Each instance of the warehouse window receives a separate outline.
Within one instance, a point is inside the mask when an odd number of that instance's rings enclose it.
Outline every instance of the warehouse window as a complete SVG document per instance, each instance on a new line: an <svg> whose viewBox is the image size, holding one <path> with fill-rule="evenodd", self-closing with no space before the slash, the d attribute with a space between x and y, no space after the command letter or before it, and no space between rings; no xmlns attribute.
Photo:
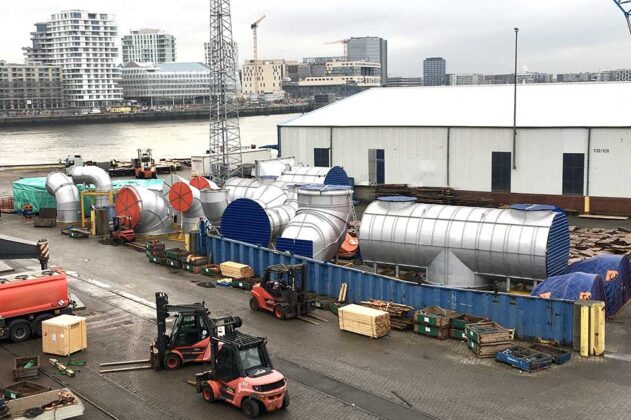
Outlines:
<svg viewBox="0 0 631 420"><path fill-rule="evenodd" d="M329 157L330 156L328 148L314 148L314 166L319 167L328 167L330 166L330 162Z"/></svg>
<svg viewBox="0 0 631 420"><path fill-rule="evenodd" d="M384 149L369 149L369 182L371 185L378 184L385 184L385 154Z"/></svg>
<svg viewBox="0 0 631 420"><path fill-rule="evenodd" d="M492 182L491 191L496 192L511 192L511 152L492 152Z"/></svg>
<svg viewBox="0 0 631 420"><path fill-rule="evenodd" d="M584 153L563 153L563 176L562 195L583 195L584 189Z"/></svg>

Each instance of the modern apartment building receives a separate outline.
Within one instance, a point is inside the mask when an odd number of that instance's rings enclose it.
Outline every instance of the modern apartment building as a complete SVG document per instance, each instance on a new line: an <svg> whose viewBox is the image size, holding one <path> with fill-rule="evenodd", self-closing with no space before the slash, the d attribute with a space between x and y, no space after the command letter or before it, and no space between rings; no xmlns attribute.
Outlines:
<svg viewBox="0 0 631 420"><path fill-rule="evenodd" d="M199 62L181 63L165 63L157 64L129 62L124 64L121 70L122 77L121 82L125 100L135 100L148 105L196 103L204 103L208 101L210 85L210 68L204 64Z"/></svg>
<svg viewBox="0 0 631 420"><path fill-rule="evenodd" d="M439 86L447 84L446 71L446 60L441 57L428 57L423 62L423 80L425 86Z"/></svg>
<svg viewBox="0 0 631 420"><path fill-rule="evenodd" d="M257 66L254 65L253 60L247 60L241 68L241 75L242 93L245 95L257 96L262 95L270 96L273 100L280 99L284 96L283 85L283 81L286 71L286 64L284 59L273 59L271 60L258 60ZM258 78L258 85L256 82Z"/></svg>
<svg viewBox="0 0 631 420"><path fill-rule="evenodd" d="M120 77L119 68L114 64L119 54L116 44L117 32L117 25L112 15L105 13L98 13L81 10L70 10L53 14L49 21L35 24L37 30L31 33L32 46L25 48L26 62L31 64L36 63L60 67L63 78L64 88L69 107L91 107L108 106L122 101L122 89L116 85Z"/></svg>
<svg viewBox="0 0 631 420"><path fill-rule="evenodd" d="M393 77L388 77L388 81L387 86L390 87L402 87L423 86L423 79L419 77L403 77L395 76Z"/></svg>
<svg viewBox="0 0 631 420"><path fill-rule="evenodd" d="M388 73L388 63L387 42L385 39L377 37L351 37L347 42L347 60L352 61L364 61L380 63L380 83L383 87L387 85Z"/></svg>
<svg viewBox="0 0 631 420"><path fill-rule="evenodd" d="M37 64L13 64L0 61L0 114L35 113L65 108L66 104L62 83L62 73L60 67Z"/></svg>
<svg viewBox="0 0 631 420"><path fill-rule="evenodd" d="M176 61L176 40L174 36L157 29L142 29L131 31L130 35L125 35L122 39L122 59L124 63L129 62L163 63Z"/></svg>
<svg viewBox="0 0 631 420"><path fill-rule="evenodd" d="M374 87L381 86L381 66L379 62L353 61L333 61L325 63L325 74L321 76L315 76L305 77L299 80L298 86L316 86L339 85L354 85Z"/></svg>

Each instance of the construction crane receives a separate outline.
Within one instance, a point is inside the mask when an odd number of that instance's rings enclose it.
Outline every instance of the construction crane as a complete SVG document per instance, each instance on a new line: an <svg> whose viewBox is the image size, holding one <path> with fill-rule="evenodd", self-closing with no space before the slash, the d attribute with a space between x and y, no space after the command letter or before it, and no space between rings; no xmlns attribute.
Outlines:
<svg viewBox="0 0 631 420"><path fill-rule="evenodd" d="M338 44L343 44L344 48L344 59L348 59L348 44L350 41L350 39L341 39L343 40L339 40L328 42L326 42L325 45Z"/></svg>
<svg viewBox="0 0 631 420"><path fill-rule="evenodd" d="M230 5L230 0L210 0L210 31L209 54L210 80L210 114L209 147L210 161L213 178L220 183L230 177L242 175L242 155L238 114L236 51L232 35L232 27Z"/></svg>
<svg viewBox="0 0 631 420"><path fill-rule="evenodd" d="M258 52L257 29L261 21L267 16L263 15L252 24L251 23L251 27L253 34L253 66L254 94L258 96L259 88L259 83L258 77L259 79L258 71L259 67L258 58Z"/></svg>
<svg viewBox="0 0 631 420"><path fill-rule="evenodd" d="M631 0L613 0L614 2L617 6L623 13L627 21L630 33L631 33Z"/></svg>

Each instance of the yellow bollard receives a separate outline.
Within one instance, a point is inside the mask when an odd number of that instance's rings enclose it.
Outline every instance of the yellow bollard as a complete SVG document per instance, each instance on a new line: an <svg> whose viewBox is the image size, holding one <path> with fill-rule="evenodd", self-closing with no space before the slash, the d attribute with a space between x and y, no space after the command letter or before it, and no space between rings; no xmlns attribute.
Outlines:
<svg viewBox="0 0 631 420"><path fill-rule="evenodd" d="M585 214L589 214L590 212L590 198L589 196L585 196L584 199L584 212Z"/></svg>

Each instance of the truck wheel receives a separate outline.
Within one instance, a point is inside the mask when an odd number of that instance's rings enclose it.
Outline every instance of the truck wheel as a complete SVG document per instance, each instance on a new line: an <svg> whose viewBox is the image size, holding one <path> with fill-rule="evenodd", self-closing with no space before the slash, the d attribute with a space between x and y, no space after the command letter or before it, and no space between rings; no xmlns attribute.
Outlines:
<svg viewBox="0 0 631 420"><path fill-rule="evenodd" d="M176 354L172 353L170 353L165 357L164 362L164 364L167 369L172 370L178 369L181 367L182 361L180 357Z"/></svg>
<svg viewBox="0 0 631 420"><path fill-rule="evenodd" d="M213 403L215 399L214 396L214 392L211 386L207 384L202 387L202 396L206 402L211 403Z"/></svg>
<svg viewBox="0 0 631 420"><path fill-rule="evenodd" d="M274 307L273 315L278 319L281 320L285 319L286 313L285 309L282 305L278 304Z"/></svg>
<svg viewBox="0 0 631 420"><path fill-rule="evenodd" d="M285 391L285 393L282 404L282 409L286 409L289 405L290 403L290 399L288 391Z"/></svg>
<svg viewBox="0 0 631 420"><path fill-rule="evenodd" d="M23 320L16 320L10 323L8 327L11 340L16 343L21 342L28 340L31 336L31 329L30 325L27 321Z"/></svg>
<svg viewBox="0 0 631 420"><path fill-rule="evenodd" d="M53 318L53 314L46 314L36 317L34 323L34 333L36 337L41 338L42 336L42 322L49 319Z"/></svg>
<svg viewBox="0 0 631 420"><path fill-rule="evenodd" d="M259 311L260 309L258 302L258 301L255 296L251 297L249 304L252 311Z"/></svg>
<svg viewBox="0 0 631 420"><path fill-rule="evenodd" d="M258 417L260 412L260 408L258 404L255 400L251 399L247 399L243 401L241 408L244 415L249 418L254 418Z"/></svg>

